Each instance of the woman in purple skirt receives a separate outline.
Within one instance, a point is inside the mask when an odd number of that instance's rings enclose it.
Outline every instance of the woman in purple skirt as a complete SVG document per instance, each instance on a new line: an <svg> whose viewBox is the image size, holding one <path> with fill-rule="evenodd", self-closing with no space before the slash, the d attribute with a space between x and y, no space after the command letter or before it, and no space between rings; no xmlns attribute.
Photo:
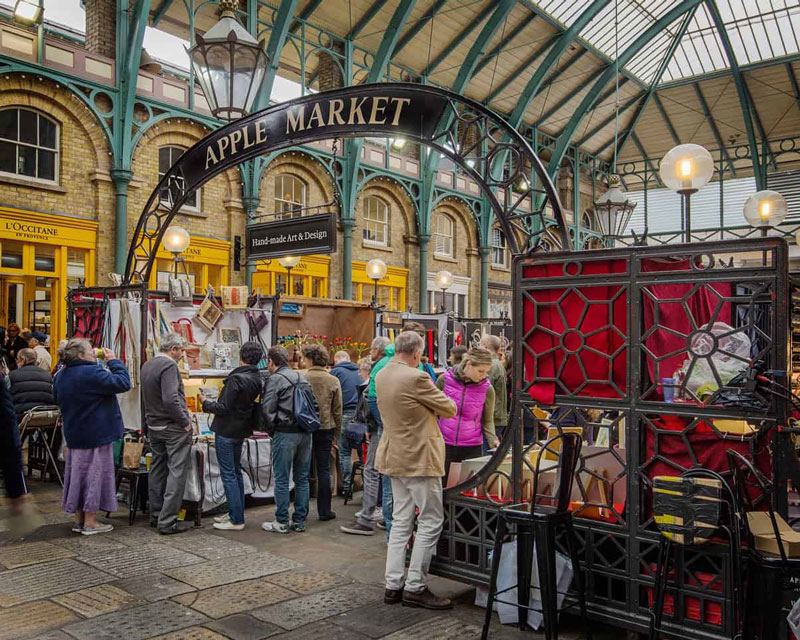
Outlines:
<svg viewBox="0 0 800 640"><path fill-rule="evenodd" d="M99 523L96 516L98 511L117 511L117 505L112 443L123 436L123 422L116 394L128 391L131 387L130 378L124 364L108 349L103 349L103 354L108 370L98 364L95 350L86 339L71 339L64 348L64 368L54 380L54 392L62 414L64 435L67 447L62 507L66 512L75 514L74 532L90 535L112 531L113 525Z"/></svg>

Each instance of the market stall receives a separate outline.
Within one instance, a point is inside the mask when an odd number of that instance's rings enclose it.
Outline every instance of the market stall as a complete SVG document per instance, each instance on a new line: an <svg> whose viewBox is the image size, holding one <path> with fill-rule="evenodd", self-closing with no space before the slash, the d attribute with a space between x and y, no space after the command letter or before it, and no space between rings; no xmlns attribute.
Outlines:
<svg viewBox="0 0 800 640"><path fill-rule="evenodd" d="M68 296L68 336L87 338L94 346L111 348L126 365L131 377L132 390L118 396L126 431L141 432L143 427L139 372L143 363L157 353L161 337L170 332L181 333L189 344L185 360L181 362L187 405L193 419L195 455L191 456L194 469L186 488L185 501L202 504L204 512L225 502L210 428L211 416L202 412L198 397L201 390L209 397L217 395L228 373L239 364L239 350L243 341L254 340L260 342L265 350L275 343L276 327L274 320L276 300L270 297L248 296L245 288L223 288L222 296L215 296L211 290L204 296L190 294L182 299L165 292L149 290L142 284L108 288L95 287L72 289ZM242 455L246 493L255 497L272 497L271 455L269 438L257 434L248 441Z"/></svg>

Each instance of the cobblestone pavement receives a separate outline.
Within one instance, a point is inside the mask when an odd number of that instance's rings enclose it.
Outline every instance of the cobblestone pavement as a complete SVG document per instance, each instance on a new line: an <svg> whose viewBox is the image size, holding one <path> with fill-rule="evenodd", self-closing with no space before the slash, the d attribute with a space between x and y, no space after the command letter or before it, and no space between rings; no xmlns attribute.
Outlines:
<svg viewBox="0 0 800 640"><path fill-rule="evenodd" d="M108 519L116 529L107 535L84 537L70 532L70 517L60 511L60 489L52 484L32 483L32 494L47 524L23 541L9 534L7 499L0 497L0 640L246 640L279 639L368 640L467 640L478 639L484 610L470 604L473 594L469 586L433 577L431 589L458 598L453 611L435 612L382 604L382 577L386 546L382 534L369 537L344 535L338 525L352 517L359 505L343 506L336 498L337 521L318 522L313 503L306 533L280 535L263 532L259 523L272 517L272 506L256 506L246 510L247 528L242 532L220 532L213 530L211 517L204 520L205 526L180 535L161 536L147 526L147 519L140 514L135 525L128 527L126 505ZM542 635L501 626L496 620L491 635L494 640L538 639ZM560 637L565 640L580 640L579 620L565 616ZM596 630L595 639L608 640L624 637L621 632Z"/></svg>

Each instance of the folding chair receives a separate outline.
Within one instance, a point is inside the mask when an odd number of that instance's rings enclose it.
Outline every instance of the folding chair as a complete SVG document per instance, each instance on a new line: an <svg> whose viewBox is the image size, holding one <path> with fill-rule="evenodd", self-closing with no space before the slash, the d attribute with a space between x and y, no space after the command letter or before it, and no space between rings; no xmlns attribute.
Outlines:
<svg viewBox="0 0 800 640"><path fill-rule="evenodd" d="M34 445L45 450L45 460L41 466L37 466L42 472L43 480L51 465L59 483L63 487L63 479L58 467L58 461L54 449L57 443L61 425L61 412L57 406L46 406L42 405L31 409L24 414L19 426L20 442L24 442L26 437L36 436L40 439ZM32 462L29 457L29 470ZM31 448L29 445L29 456Z"/></svg>

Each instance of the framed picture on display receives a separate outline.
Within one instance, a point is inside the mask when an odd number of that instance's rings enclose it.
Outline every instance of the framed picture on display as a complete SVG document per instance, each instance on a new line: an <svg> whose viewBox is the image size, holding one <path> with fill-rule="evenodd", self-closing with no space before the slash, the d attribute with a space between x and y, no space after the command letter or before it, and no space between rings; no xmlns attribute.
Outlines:
<svg viewBox="0 0 800 640"><path fill-rule="evenodd" d="M234 327L226 328L222 327L219 329L220 333L221 342L226 343L234 343L240 345L242 344L242 338L241 329L238 327Z"/></svg>

